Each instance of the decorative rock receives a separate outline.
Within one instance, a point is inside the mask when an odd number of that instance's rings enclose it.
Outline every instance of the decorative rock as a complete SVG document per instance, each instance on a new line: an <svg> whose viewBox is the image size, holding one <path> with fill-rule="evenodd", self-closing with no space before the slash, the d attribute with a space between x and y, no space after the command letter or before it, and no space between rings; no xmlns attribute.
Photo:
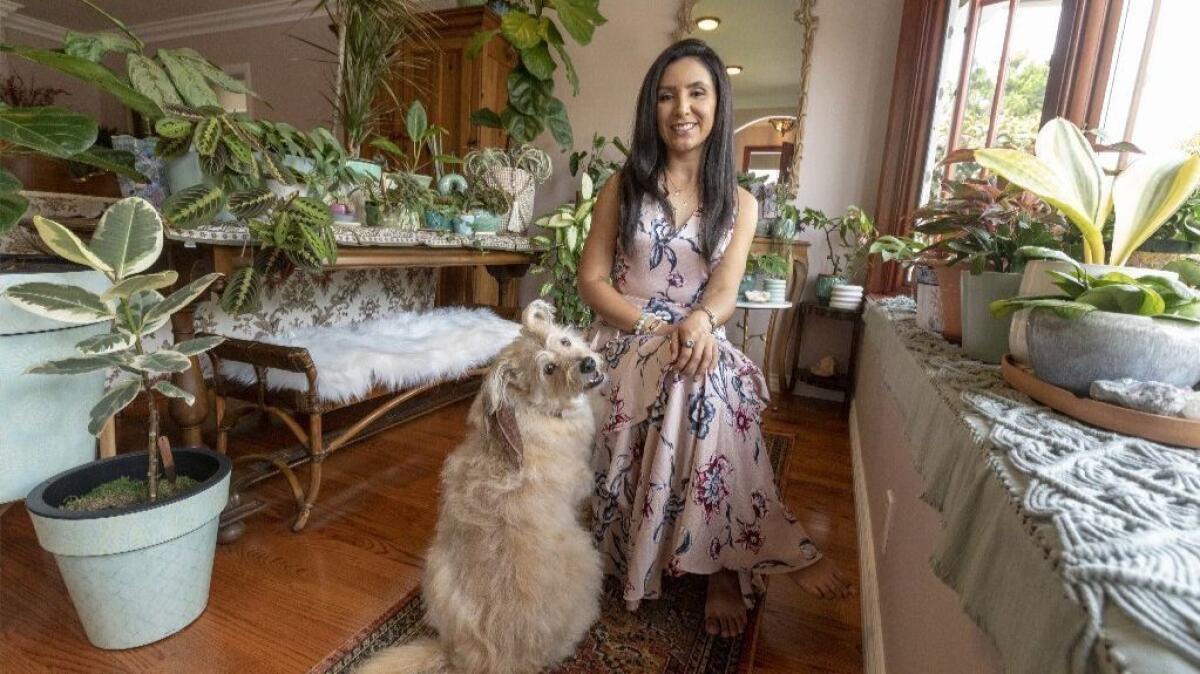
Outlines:
<svg viewBox="0 0 1200 674"><path fill-rule="evenodd" d="M833 377L836 373L836 359L832 356L826 356L818 360L810 369L812 374L823 377Z"/></svg>
<svg viewBox="0 0 1200 674"><path fill-rule="evenodd" d="M1160 415L1177 417L1184 416L1184 410L1190 406L1193 412L1200 412L1200 405L1192 399L1197 397L1193 391L1162 382L1144 382L1126 378L1119 380L1098 380L1091 383L1090 396L1094 399L1119 405L1127 408Z"/></svg>

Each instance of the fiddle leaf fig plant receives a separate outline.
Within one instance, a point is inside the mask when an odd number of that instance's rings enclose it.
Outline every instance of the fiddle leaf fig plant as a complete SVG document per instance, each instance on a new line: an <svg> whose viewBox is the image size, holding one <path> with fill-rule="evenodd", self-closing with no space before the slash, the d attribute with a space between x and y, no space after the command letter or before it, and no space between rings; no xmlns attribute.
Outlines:
<svg viewBox="0 0 1200 674"><path fill-rule="evenodd" d="M110 418L131 403L141 391L147 396L149 414L147 491L150 502L158 499L158 454L159 422L155 392L193 404L195 397L166 380L168 374L186 371L192 364L191 359L223 342L223 337L200 337L150 352L144 340L169 322L171 316L201 296L221 274L207 274L165 296L158 292L176 284L178 276L174 270L141 275L156 262L163 248L163 222L153 206L141 198L130 197L113 204L102 217L89 243L85 243L67 228L51 220L36 215L33 222L43 242L60 257L103 273L113 285L99 295L76 285L41 282L17 284L3 293L9 302L31 313L65 323L82 324L111 321L114 329L108 334L90 337L75 345L79 355L34 365L26 372L36 374L77 374L116 367L134 377L113 384L91 411L89 433L98 434Z"/></svg>
<svg viewBox="0 0 1200 674"><path fill-rule="evenodd" d="M562 150L569 150L573 144L573 134L563 102L554 96L554 74L558 66L551 49L562 63L574 96L580 91L578 74L565 48L565 41L559 25L580 45L589 45L597 27L607 21L598 11L599 0L533 0L532 4L522 3L511 7L504 15L499 29L480 32L473 36L466 52L467 58L476 58L487 43L499 34L518 52L520 59L507 80L508 99L506 107L498 112L485 108L477 109L471 116L472 123L481 126L504 129L513 141L520 144L530 143L548 129ZM555 9L559 24L546 13L546 9Z"/></svg>

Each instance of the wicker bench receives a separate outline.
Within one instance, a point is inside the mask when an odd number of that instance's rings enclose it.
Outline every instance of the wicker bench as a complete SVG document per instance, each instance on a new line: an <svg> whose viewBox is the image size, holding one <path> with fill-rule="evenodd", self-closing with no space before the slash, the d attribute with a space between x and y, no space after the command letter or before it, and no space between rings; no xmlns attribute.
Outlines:
<svg viewBox="0 0 1200 674"><path fill-rule="evenodd" d="M297 506L292 531L300 532L307 523L320 491L323 461L334 452L356 440L368 428L398 406L443 383L479 375L486 364L519 333L520 325L483 308L454 307L422 312L412 312L349 326L314 327L285 335L254 340L230 338L208 353L212 363L217 431L217 450L227 454L232 427L247 413L260 412L276 417L291 431L307 454L300 462L278 454L253 453L235 456L235 464L270 463L287 479ZM335 410L367 401L376 402L367 414L326 442L322 417ZM307 487L303 485L295 469L302 463L309 463ZM251 404L230 408L230 398Z"/></svg>

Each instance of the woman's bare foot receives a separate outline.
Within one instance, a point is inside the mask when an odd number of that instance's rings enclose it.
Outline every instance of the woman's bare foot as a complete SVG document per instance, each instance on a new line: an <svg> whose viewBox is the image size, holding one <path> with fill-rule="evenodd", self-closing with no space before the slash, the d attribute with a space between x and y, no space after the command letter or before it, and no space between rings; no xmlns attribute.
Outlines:
<svg viewBox="0 0 1200 674"><path fill-rule="evenodd" d="M737 572L725 570L709 575L708 579L705 609L705 628L709 634L728 638L739 635L745 628L747 620L747 611L742 595Z"/></svg>
<svg viewBox="0 0 1200 674"><path fill-rule="evenodd" d="M815 563L792 573L793 577L805 591L813 595L826 599L846 598L854 595L854 588L831 559L825 557Z"/></svg>

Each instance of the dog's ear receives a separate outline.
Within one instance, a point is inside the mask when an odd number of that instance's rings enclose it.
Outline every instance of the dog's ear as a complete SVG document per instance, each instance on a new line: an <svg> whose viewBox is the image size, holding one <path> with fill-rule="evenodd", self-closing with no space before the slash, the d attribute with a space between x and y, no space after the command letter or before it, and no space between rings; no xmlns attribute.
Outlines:
<svg viewBox="0 0 1200 674"><path fill-rule="evenodd" d="M522 315L522 321L523 331L539 338L544 339L548 332L555 327L554 321L555 311L552 305L542 300L535 300L527 306Z"/></svg>
<svg viewBox="0 0 1200 674"><path fill-rule="evenodd" d="M515 467L520 467L523 462L524 447L512 404L509 398L508 388L515 373L513 366L504 359L497 361L485 380L481 390L484 431L490 446L498 448L503 458Z"/></svg>

